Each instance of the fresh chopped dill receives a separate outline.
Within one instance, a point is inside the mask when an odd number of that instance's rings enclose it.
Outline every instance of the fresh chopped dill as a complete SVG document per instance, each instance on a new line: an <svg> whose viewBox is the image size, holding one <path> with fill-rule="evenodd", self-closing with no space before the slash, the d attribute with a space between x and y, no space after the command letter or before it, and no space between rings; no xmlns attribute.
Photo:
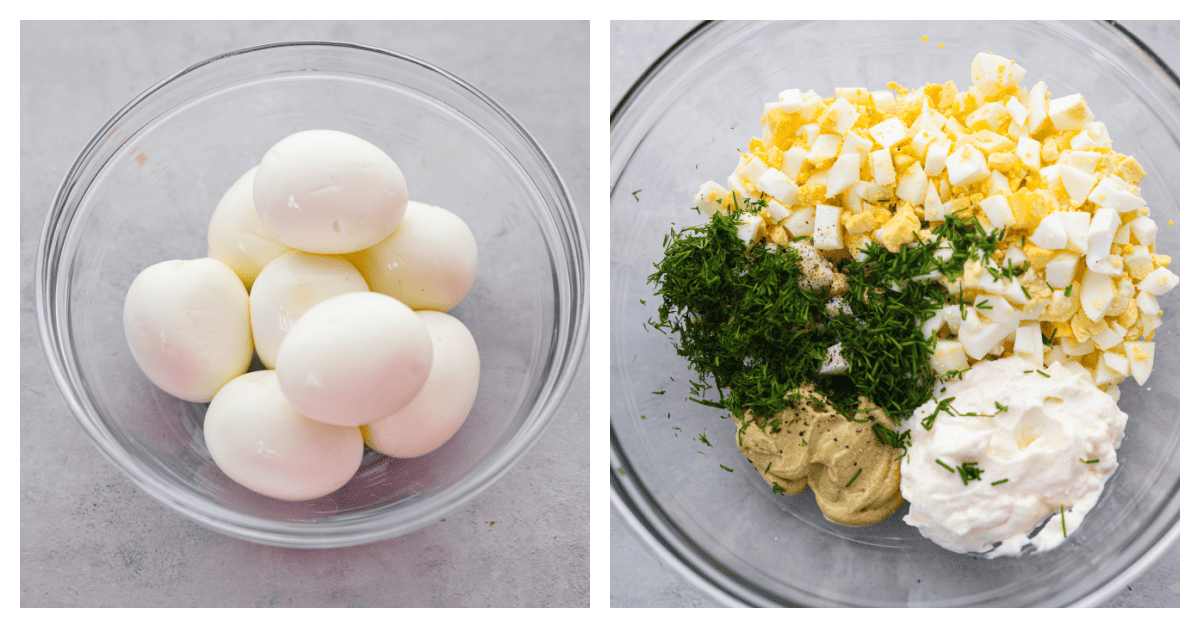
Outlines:
<svg viewBox="0 0 1200 628"><path fill-rule="evenodd" d="M1064 296L1069 297L1071 296L1071 293L1073 285L1067 285L1064 291Z"/></svg>
<svg viewBox="0 0 1200 628"><path fill-rule="evenodd" d="M862 472L862 468L860 467L856 472L854 475L846 485L845 484L846 488L849 488L861 473Z"/></svg>
<svg viewBox="0 0 1200 628"><path fill-rule="evenodd" d="M943 467L952 473L955 473L955 468L950 466L943 462L939 459L935 459L935 462Z"/></svg>
<svg viewBox="0 0 1200 628"><path fill-rule="evenodd" d="M969 481L980 480L984 470L977 467L978 462L964 462L956 468L965 487Z"/></svg>
<svg viewBox="0 0 1200 628"><path fill-rule="evenodd" d="M876 435L879 443L902 451L899 457L903 457L912 443L911 430L906 430L901 433L877 422L872 425L872 429Z"/></svg>
<svg viewBox="0 0 1200 628"><path fill-rule="evenodd" d="M778 493L782 493L786 492L786 489L781 486L776 482L773 482L773 492Z"/></svg>
<svg viewBox="0 0 1200 628"><path fill-rule="evenodd" d="M873 242L864 249L864 261L843 260L839 266L850 288L844 299L853 315L830 318L825 309L828 290L802 288L799 252L791 247L767 248L761 240L748 247L736 236L739 216L766 208L766 200L739 199L734 195L732 213L718 213L706 224L670 231L664 256L649 279L663 301L650 325L675 337L675 350L690 363L705 391L715 386L721 406L740 418L747 410L759 417L772 417L790 405L784 396L802 383L809 382L841 413L850 417L859 395L869 398L890 417L903 418L931 397L936 378L929 363L937 338L925 338L914 318L924 323L945 302L944 289L937 282L912 282L911 278L930 273L938 262L932 254L938 239L893 253ZM845 375L819 375L828 347L840 342L848 368ZM876 291L877 286L904 285L901 291Z"/></svg>
<svg viewBox="0 0 1200 628"><path fill-rule="evenodd" d="M634 190L632 194L636 201L640 202L640 200L637 196L638 194L642 190L638 189L640 190Z"/></svg>
<svg viewBox="0 0 1200 628"><path fill-rule="evenodd" d="M733 469L725 466L724 465L720 465L722 469L732 473L733 471Z"/></svg>
<svg viewBox="0 0 1200 628"><path fill-rule="evenodd" d="M1006 412L1008 411L1008 407L1001 404L998 401L994 401L995 406L998 410L1002 412Z"/></svg>
<svg viewBox="0 0 1200 628"><path fill-rule="evenodd" d="M708 440L706 436L706 431L702 432L699 438L702 443L710 447L712 447L711 443Z"/></svg>
<svg viewBox="0 0 1200 628"><path fill-rule="evenodd" d="M957 379L961 380L963 376L966 372L972 370L970 369L974 367L968 367L967 369L947 371L944 375L944 379ZM944 392L946 388L942 388L940 392Z"/></svg>
<svg viewBox="0 0 1200 628"><path fill-rule="evenodd" d="M1062 523L1062 529L1064 538L1067 538L1067 532L1065 518L1065 511L1064 506L1060 504L1060 519Z"/></svg>
<svg viewBox="0 0 1200 628"><path fill-rule="evenodd" d="M991 485L994 486L1005 483L1009 481L1008 478L1007 478L992 482Z"/></svg>
<svg viewBox="0 0 1200 628"><path fill-rule="evenodd" d="M1099 459L1084 460L1080 457L1080 461L1086 464L1091 464L1098 463Z"/></svg>
<svg viewBox="0 0 1200 628"><path fill-rule="evenodd" d="M951 416L958 414L951 408L950 403L955 400L955 397L949 397L938 402L938 403L932 414L928 415L921 420L922 426L927 430L932 429L933 424L938 414L944 411Z"/></svg>
<svg viewBox="0 0 1200 628"><path fill-rule="evenodd" d="M1052 377L1047 373L1039 369L1039 370L1036 371L1041 375L1047 378L1048 378Z"/></svg>
<svg viewBox="0 0 1200 628"><path fill-rule="evenodd" d="M661 395L665 394L666 391L664 390L662 391L652 391L652 394Z"/></svg>

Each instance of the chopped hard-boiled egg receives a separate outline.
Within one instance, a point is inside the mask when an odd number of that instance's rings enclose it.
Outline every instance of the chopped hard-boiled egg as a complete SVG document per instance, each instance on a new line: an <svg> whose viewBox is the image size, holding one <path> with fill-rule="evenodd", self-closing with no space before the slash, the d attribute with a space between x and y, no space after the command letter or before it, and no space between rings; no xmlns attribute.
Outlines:
<svg viewBox="0 0 1200 628"><path fill-rule="evenodd" d="M830 260L866 257L861 248L874 241L894 253L933 237L933 230L951 217L1002 233L990 258L970 259L953 280L937 270L919 279L940 281L947 288L949 304L920 324L927 338L937 338L932 368L940 375L961 371L982 358L1015 355L1048 368L1055 360L1117 397L1116 385L1129 376L1144 384L1152 366L1154 330L1162 323L1157 297L1177 287L1179 277L1167 268L1171 260L1155 250L1157 227L1137 186L1146 174L1135 158L1114 152L1107 127L1095 117L1081 93L1055 97L1043 81L1022 89L1023 68L1005 57L981 52L971 64L972 86L962 90L950 82L911 89L889 83L892 89L838 88L832 99L791 88L763 107L763 138L754 138L725 187L709 180L693 198L697 208L706 215L759 201L763 204L740 219L739 236L749 244L764 239L771 245L799 247L805 264L821 277L811 284L828 286L837 272ZM951 260L953 248L944 241L934 256ZM839 368L833 347L827 368Z"/></svg>

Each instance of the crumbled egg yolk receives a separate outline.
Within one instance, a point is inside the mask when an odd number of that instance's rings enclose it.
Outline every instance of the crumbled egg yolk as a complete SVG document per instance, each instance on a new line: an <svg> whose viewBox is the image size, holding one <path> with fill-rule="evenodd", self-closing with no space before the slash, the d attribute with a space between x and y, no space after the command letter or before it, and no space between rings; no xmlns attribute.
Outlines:
<svg viewBox="0 0 1200 628"><path fill-rule="evenodd" d="M949 305L924 328L938 337L933 368L943 375L990 357L1020 356L1043 365L1058 361L1118 398L1117 384L1130 375L1143 385L1152 369L1154 336L1162 313L1155 298L1176 287L1179 278L1167 268L1171 257L1155 254L1155 227L1137 186L1146 174L1135 158L1114 152L1106 126L1095 119L1082 94L1054 98L1042 81L1027 91L1019 85L1026 71L1012 60L981 52L972 60L972 86L961 92L953 81L910 89L888 82L889 90L871 92L864 88L838 88L833 99L794 89L782 91L779 101L764 104L761 138L753 138L725 188L709 180L694 198L698 208L708 214L733 208L733 196L768 199L768 207L745 221L740 235L748 243L761 239L783 247L803 237L831 261L851 256L872 239L893 252L932 237L930 231L951 214L1006 233L991 260L969 260L961 278L942 283L966 303L982 303L979 299L1005 299L1010 308ZM1027 268L1016 280L993 280L984 266L1001 267L1007 262Z"/></svg>

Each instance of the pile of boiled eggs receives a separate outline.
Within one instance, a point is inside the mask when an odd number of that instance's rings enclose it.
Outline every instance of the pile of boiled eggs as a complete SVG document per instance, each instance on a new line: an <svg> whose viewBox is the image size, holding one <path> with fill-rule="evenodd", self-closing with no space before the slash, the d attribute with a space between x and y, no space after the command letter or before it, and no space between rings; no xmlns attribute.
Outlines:
<svg viewBox="0 0 1200 628"><path fill-rule="evenodd" d="M398 166L383 150L356 136L332 130L310 130L288 136L269 149L260 163L238 179L219 202L210 222L206 259L165 261L143 270L130 285L124 306L124 328L136 364L157 387L182 400L209 404L204 421L204 439L215 464L234 481L258 493L285 500L307 500L329 494L346 484L360 467L364 445L393 458L421 456L444 444L461 427L475 400L481 369L474 337L463 323L445 312L462 302L474 283L478 265L477 246L468 226L451 211L409 200L406 181ZM248 371L255 351L266 370Z"/></svg>

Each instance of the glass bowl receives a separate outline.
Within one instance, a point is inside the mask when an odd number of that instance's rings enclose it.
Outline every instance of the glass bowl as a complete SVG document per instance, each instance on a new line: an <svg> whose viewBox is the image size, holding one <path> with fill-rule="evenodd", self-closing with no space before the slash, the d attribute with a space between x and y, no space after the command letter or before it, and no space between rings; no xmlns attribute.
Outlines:
<svg viewBox="0 0 1200 628"><path fill-rule="evenodd" d="M864 528L843 527L824 520L811 495L776 496L736 449L734 423L719 410L687 401L692 374L664 334L645 326L661 302L646 281L661 253L669 222L680 228L701 222L690 199L704 180L724 181L750 137L759 135L762 105L789 87L831 96L836 86L883 89L889 80L911 87L950 79L969 87L971 58L981 50L1013 58L1027 70L1022 86L1044 80L1055 97L1081 91L1097 118L1108 125L1115 151L1136 156L1147 172L1141 191L1159 225L1158 248L1179 264L1179 85L1137 43L1107 23L905 22L870 23L708 23L685 36L644 74L614 111L611 123L611 500L639 536L666 563L719 602L732 605L875 606L1057 606L1098 604L1150 565L1179 535L1179 289L1163 297L1163 326L1158 330L1154 373L1143 390L1130 378L1122 384L1121 408L1130 416L1116 471L1096 507L1064 545L1052 551L1016 559L992 559L944 551L902 521L908 505L881 524ZM713 448L698 442L704 432Z"/></svg>
<svg viewBox="0 0 1200 628"><path fill-rule="evenodd" d="M151 87L118 112L88 143L62 182L45 225L37 260L36 300L40 337L54 377L69 407L103 454L138 486L185 517L222 533L258 543L305 548L364 544L416 530L472 499L510 468L544 430L563 398L581 358L588 320L585 242L575 207L558 173L533 138L498 104L454 75L412 57L360 45L326 42L299 42L267 45L226 53L191 66ZM122 325L123 300L130 283L141 270L159 261L205 257L209 219L222 194L277 141L294 132L318 128L349 132L376 144L391 156L405 174L412 199L448 208L467 221L479 245L479 272L471 294L451 312L472 330L483 366L476 403L460 431L444 446L418 459L393 459L365 450L361 468L346 486L323 498L291 503L264 497L232 482L215 465L205 447L202 428L206 405L179 401L156 388L138 369L127 346Z"/></svg>

